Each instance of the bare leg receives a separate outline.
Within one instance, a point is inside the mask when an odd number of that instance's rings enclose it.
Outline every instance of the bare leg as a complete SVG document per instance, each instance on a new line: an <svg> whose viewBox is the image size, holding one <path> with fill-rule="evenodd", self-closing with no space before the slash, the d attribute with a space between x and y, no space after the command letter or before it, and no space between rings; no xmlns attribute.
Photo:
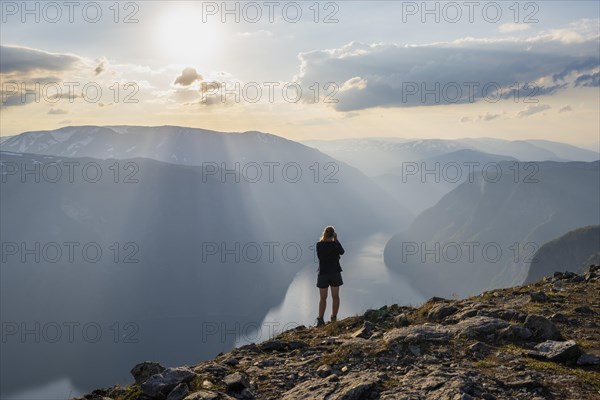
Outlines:
<svg viewBox="0 0 600 400"><path fill-rule="evenodd" d="M332 297L332 316L337 318L337 314L339 309L340 302L339 291L339 286L337 287L333 287L332 285L331 289Z"/></svg>
<svg viewBox="0 0 600 400"><path fill-rule="evenodd" d="M325 313L327 296L328 288L319 288L320 299L319 304L319 318L323 319Z"/></svg>

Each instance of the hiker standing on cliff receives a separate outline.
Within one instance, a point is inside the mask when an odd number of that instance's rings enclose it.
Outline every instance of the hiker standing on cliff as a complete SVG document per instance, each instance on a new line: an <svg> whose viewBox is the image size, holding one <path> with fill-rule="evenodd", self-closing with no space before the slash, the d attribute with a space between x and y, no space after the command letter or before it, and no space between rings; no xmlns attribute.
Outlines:
<svg viewBox="0 0 600 400"><path fill-rule="evenodd" d="M339 292L339 288L343 283L341 273L342 269L339 262L341 255L345 252L341 244L337 238L337 234L333 226L327 226L324 230L319 242L316 245L316 250L319 263L317 282L317 286L319 289L320 298L319 305L319 315L317 319L317 326L321 326L325 324L324 319L328 290L331 286L332 304L332 308L331 323L336 321L340 303Z"/></svg>

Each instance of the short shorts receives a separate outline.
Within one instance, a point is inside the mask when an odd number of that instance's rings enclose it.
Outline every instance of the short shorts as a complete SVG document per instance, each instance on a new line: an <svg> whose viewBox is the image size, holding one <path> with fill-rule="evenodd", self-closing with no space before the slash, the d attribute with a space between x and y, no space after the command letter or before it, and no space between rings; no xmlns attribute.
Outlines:
<svg viewBox="0 0 600 400"><path fill-rule="evenodd" d="M336 272L338 273L319 274L317 278L317 287L322 288L328 288L329 286L336 287L343 285L343 281L342 279L341 272Z"/></svg>

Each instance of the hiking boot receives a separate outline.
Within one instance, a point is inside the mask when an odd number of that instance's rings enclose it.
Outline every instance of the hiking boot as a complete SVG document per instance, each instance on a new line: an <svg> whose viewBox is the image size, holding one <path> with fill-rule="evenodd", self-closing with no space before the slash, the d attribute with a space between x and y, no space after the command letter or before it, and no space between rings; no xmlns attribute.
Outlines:
<svg viewBox="0 0 600 400"><path fill-rule="evenodd" d="M337 320L337 316L332 315L331 318L331 322L336 322Z"/></svg>
<svg viewBox="0 0 600 400"><path fill-rule="evenodd" d="M324 319L322 318L317 317L317 322L316 326L318 327L320 326L324 326L325 324Z"/></svg>

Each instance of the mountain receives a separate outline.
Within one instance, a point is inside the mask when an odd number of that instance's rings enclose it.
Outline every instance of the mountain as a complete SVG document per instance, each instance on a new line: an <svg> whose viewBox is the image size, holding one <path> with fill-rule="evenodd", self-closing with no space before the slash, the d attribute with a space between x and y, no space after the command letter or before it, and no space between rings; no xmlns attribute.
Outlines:
<svg viewBox="0 0 600 400"><path fill-rule="evenodd" d="M600 225L591 225L570 231L563 235L542 245L535 254L530 264L529 271L525 282L529 283L537 280L553 271L560 270L566 265L572 265L575 271L583 271L592 264L596 264L600 263Z"/></svg>
<svg viewBox="0 0 600 400"><path fill-rule="evenodd" d="M419 215L422 211L433 206L447 193L468 179L470 172L475 171L480 171L492 164L510 160L517 162L514 158L506 156L485 153L469 149L463 149L421 160L404 163L401 171L375 176L371 178L395 198L401 206L405 208L415 215Z"/></svg>
<svg viewBox="0 0 600 400"><path fill-rule="evenodd" d="M210 133L160 128L147 130L150 137L137 153L166 157L175 154L187 154L189 163L211 160L203 165L184 165L145 158L108 158L73 157L0 151L0 233L3 242L0 287L2 321L17 321L17 327L62 327L62 340L56 343L45 340L35 344L12 337L2 345L2 398L21 390L67 377L77 388L88 390L100 379L106 383L123 379L131 361L151 356L169 365L209 357L233 347L240 324L247 330L259 324L271 308L280 304L296 273L306 265L315 266L314 245L326 224L335 224L343 243L358 241L375 232L391 232L397 224L406 225L407 218L387 194L360 172L313 149L271 135ZM113 154L120 155L132 137L144 139L143 129L129 127L119 133L109 128L91 127L60 130L56 132L23 135L10 140L11 145L41 151L109 154L107 146L114 139ZM226 328L222 336L211 336L191 353L188 348L201 337L207 324ZM80 331L87 324L101 328L102 341L90 343ZM68 342L67 323L78 321L76 342ZM173 149L162 153L143 146L162 142ZM264 162L298 163L284 175L281 168ZM206 139L206 147L198 144L199 156L184 147ZM97 370L103 371L101 378L91 373ZM41 138L49 145L44 151ZM203 158L211 153L217 158Z"/></svg>
<svg viewBox="0 0 600 400"><path fill-rule="evenodd" d="M600 303L588 294L600 291L600 267L596 266L583 276L562 272L531 285L483 293L479 296L459 301L435 297L417 308L395 305L369 310L363 314L319 327L298 326L260 343L243 346L209 360L168 369L156 362L140 362L130 370L135 383L96 390L75 400L209 399L222 400L239 398L254 399L312 399L316 400L367 399L569 399L588 400L597 399L600 388L600 339L596 333L600 320ZM555 285L561 285L561 292L553 291Z"/></svg>
<svg viewBox="0 0 600 400"><path fill-rule="evenodd" d="M426 140L414 140L378 139L368 139L346 139L326 141L320 140L301 141L305 145L316 148L334 158L347 163L359 169L369 176L374 176L389 173L397 173L402 170L403 163L417 161L445 154L470 147L456 141L432 139Z"/></svg>
<svg viewBox="0 0 600 400"><path fill-rule="evenodd" d="M264 162L296 162L307 168L320 160L335 161L313 149L293 141L274 135L254 131L239 133L227 133L194 128L171 126L146 127L140 126L70 126L51 131L40 131L26 132L10 138L1 144L3 151L49 155L67 157L89 157L103 159L114 158L119 159L146 158L175 164L203 166L208 163L235 162L241 163ZM332 173L321 165L321 175ZM305 175L312 170L304 170Z"/></svg>
<svg viewBox="0 0 600 400"><path fill-rule="evenodd" d="M422 212L411 224L408 230L395 235L386 245L384 252L385 263L391 269L410 279L416 288L430 294L456 295L463 296L491 288L512 286L525 280L532 256L543 244L565 232L586 225L600 223L600 161L590 163L576 162L560 163L554 162L522 163L517 170L511 162L500 162L495 170L474 172L470 178L447 194L434 206Z"/></svg>
<svg viewBox="0 0 600 400"><path fill-rule="evenodd" d="M600 159L600 152L584 149L564 143L559 143L546 140L528 140L526 141L544 149L551 151L559 157L568 160L588 161L589 162Z"/></svg>
<svg viewBox="0 0 600 400"><path fill-rule="evenodd" d="M600 153L576 147L568 144L541 140L517 140L513 141L490 138L434 139L409 139L387 138L368 139L315 140L303 141L302 143L320 150L339 160L354 166L369 176L374 176L389 173L397 173L401 170L403 162L411 162L446 155L461 150L471 150L483 153L493 154L520 161L595 161L600 159Z"/></svg>
<svg viewBox="0 0 600 400"><path fill-rule="evenodd" d="M12 137L14 136L0 136L0 144L5 141L11 138Z"/></svg>

